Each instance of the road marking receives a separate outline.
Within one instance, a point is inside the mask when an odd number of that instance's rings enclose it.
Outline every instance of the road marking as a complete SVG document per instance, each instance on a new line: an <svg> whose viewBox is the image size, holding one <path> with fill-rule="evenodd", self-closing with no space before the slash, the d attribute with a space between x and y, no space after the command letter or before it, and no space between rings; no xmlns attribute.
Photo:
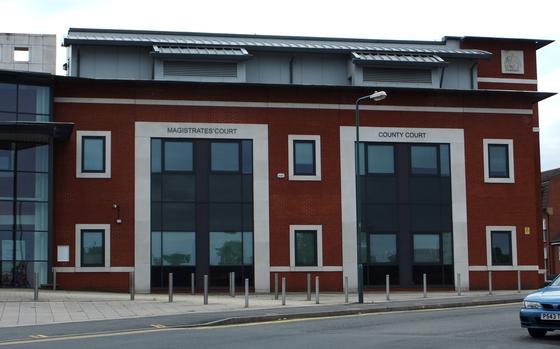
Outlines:
<svg viewBox="0 0 560 349"><path fill-rule="evenodd" d="M290 323L317 320L325 320L337 318L359 317L368 316L377 316L417 312L433 312L450 310L501 307L508 306L519 303L509 303L507 304L481 305L464 307L450 308L426 309L415 310L389 311L374 313L364 313L348 315L318 317L312 318L274 320L263 322L258 322L242 324L221 325L202 327L169 327L119 331L113 332L103 332L63 336L54 337L50 337L43 335L34 335L30 337L34 339L9 340L0 342L0 346L19 345L38 343L86 339L132 335L159 332L165 331L206 330L225 328L247 327L264 325ZM155 325L150 326L155 327Z"/></svg>
<svg viewBox="0 0 560 349"><path fill-rule="evenodd" d="M159 329L167 328L167 326L166 325L158 324L151 324L153 325L149 325L154 328Z"/></svg>

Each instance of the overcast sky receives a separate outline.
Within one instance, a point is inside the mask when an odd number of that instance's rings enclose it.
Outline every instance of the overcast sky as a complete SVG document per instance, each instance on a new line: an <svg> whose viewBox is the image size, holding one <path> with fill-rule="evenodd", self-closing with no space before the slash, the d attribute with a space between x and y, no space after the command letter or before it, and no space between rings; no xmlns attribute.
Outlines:
<svg viewBox="0 0 560 349"><path fill-rule="evenodd" d="M438 40L445 36L496 36L560 40L560 26L558 22L560 2L554 0L508 1L477 0L461 1L412 0L408 1L398 0L387 1L373 0L334 1L328 0L285 0L277 1L255 0L162 0L156 1L126 0L0 0L0 32L39 33L56 34L59 44L70 27L92 28L137 29L234 33L345 37L384 39ZM560 167L560 96L555 96L539 104L540 112L541 162L543 170ZM560 43L556 42L538 50L538 75L540 91L560 92ZM59 73L66 54L64 49L60 48L57 53L57 68Z"/></svg>

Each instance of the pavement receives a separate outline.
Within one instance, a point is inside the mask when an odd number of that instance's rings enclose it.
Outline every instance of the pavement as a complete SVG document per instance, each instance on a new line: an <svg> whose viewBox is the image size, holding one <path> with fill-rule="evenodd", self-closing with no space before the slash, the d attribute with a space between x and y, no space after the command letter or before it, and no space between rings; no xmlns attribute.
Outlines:
<svg viewBox="0 0 560 349"><path fill-rule="evenodd" d="M462 292L461 297L455 292L428 292L426 299L421 292L392 292L388 301L384 292L365 292L364 304L357 304L357 294L349 294L349 303L345 303L344 293L321 293L319 305L315 303L315 293L309 302L305 293L287 293L286 305L282 305L281 295L277 301L272 294L249 294L249 307L245 309L245 299L241 293L232 298L227 294L209 294L209 305L203 305L203 294L192 295L181 293L174 294L173 303L168 302L168 294L137 294L132 302L129 294L121 293L40 290L38 302L33 301L33 290L23 289L0 289L0 327L30 326L100 320L112 320L154 317L154 322L158 319L180 314L185 326L202 326L308 317L344 315L363 313L458 307L519 302L531 291L494 291L492 295L485 291Z"/></svg>

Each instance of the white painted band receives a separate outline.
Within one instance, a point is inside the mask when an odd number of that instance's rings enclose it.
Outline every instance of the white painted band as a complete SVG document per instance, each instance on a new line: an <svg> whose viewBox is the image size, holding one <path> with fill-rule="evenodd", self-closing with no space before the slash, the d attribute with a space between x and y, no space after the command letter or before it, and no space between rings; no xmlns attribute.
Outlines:
<svg viewBox="0 0 560 349"><path fill-rule="evenodd" d="M274 267L270 267L270 271L273 272L342 272L344 267L340 266L333 266L311 267L300 267L292 266L294 267L286 266L272 266Z"/></svg>
<svg viewBox="0 0 560 349"><path fill-rule="evenodd" d="M53 267L53 271L60 273L90 273L99 272L97 273L106 272L114 273L121 272L130 272L136 269L133 267L89 267L85 268L79 267Z"/></svg>
<svg viewBox="0 0 560 349"><path fill-rule="evenodd" d="M536 85L538 84L538 80L534 79L529 79L507 78L498 78L482 77L478 77L477 81L479 82L492 83L502 83L523 84L527 84Z"/></svg>
<svg viewBox="0 0 560 349"><path fill-rule="evenodd" d="M314 103L291 103L257 102L221 101L187 100L142 99L99 98L61 97L56 97L53 102L58 103L97 104L143 105L180 106L219 107L254 108L306 109L350 110L355 110L355 104L336 104ZM533 115L533 109L486 108L450 107L418 106L374 105L361 105L360 110L385 111L427 112L468 113L493 114L502 114Z"/></svg>
<svg viewBox="0 0 560 349"><path fill-rule="evenodd" d="M469 271L518 271L516 270L525 271L538 271L540 270L538 265L517 265L515 266L469 266Z"/></svg>

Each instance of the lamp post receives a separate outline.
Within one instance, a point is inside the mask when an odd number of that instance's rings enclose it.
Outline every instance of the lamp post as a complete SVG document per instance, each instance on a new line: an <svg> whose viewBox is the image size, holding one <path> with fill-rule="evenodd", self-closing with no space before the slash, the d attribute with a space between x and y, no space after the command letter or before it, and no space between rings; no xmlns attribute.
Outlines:
<svg viewBox="0 0 560 349"><path fill-rule="evenodd" d="M361 195L360 190L361 186L360 179L360 163L361 159L359 130L360 124L360 112L359 108L360 102L370 99L377 102L386 98L388 94L384 91L375 91L373 94L361 97L356 100L355 105L356 138L355 147L355 164L356 186L356 226L357 248L357 270L358 274L357 277L358 303L364 303L363 286L363 268L361 252L361 243L360 239L361 229Z"/></svg>

